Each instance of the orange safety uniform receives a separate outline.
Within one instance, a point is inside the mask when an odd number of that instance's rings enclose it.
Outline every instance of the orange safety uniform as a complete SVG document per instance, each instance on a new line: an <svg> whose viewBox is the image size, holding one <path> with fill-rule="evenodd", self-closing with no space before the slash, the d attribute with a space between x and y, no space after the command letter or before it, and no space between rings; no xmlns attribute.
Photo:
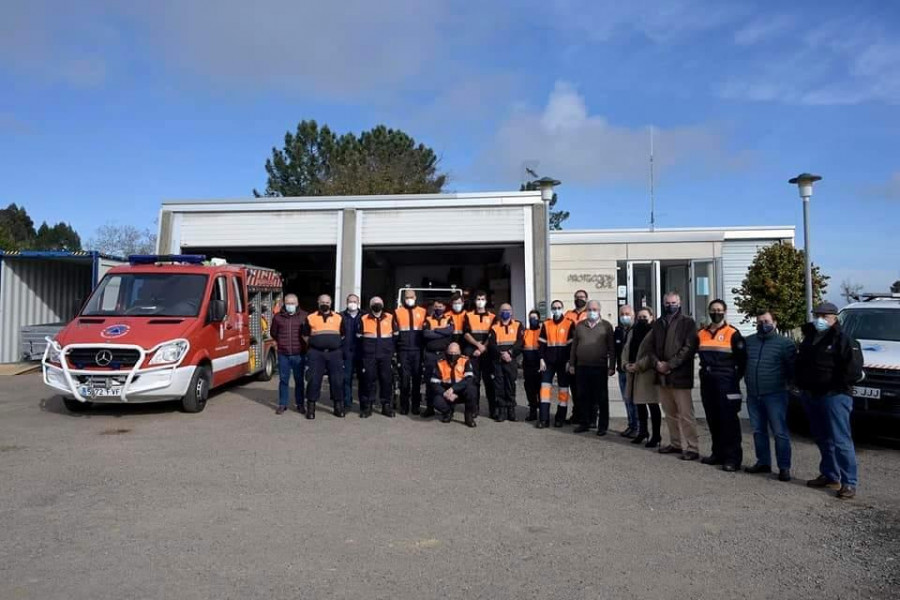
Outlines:
<svg viewBox="0 0 900 600"><path fill-rule="evenodd" d="M558 406L556 416L556 422L564 421L570 397L570 377L567 370L576 321L569 318L563 317L558 322L551 318L544 321L540 331L540 355L545 363L545 369L543 373L540 392L540 419L544 426L549 426L549 416L553 382L555 376L558 388L557 395Z"/></svg>

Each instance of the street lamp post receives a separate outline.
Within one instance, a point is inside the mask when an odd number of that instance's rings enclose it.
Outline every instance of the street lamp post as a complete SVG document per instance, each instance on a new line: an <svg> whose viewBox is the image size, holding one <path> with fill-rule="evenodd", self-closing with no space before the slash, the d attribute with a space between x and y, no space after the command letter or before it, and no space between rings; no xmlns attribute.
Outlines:
<svg viewBox="0 0 900 600"><path fill-rule="evenodd" d="M533 182L541 192L541 198L544 203L545 211L545 302L544 308L545 316L549 316L549 309L551 302L551 270L550 247L550 202L552 201L554 193L554 187L560 185L561 182L549 177L543 177Z"/></svg>
<svg viewBox="0 0 900 600"><path fill-rule="evenodd" d="M809 202L812 195L814 183L821 180L821 176L808 173L801 173L801 174L789 180L790 184L797 185L800 196L803 202L804 236L805 272L806 288L805 286L807 316L811 319L813 310L813 284L811 262L811 251L809 217Z"/></svg>

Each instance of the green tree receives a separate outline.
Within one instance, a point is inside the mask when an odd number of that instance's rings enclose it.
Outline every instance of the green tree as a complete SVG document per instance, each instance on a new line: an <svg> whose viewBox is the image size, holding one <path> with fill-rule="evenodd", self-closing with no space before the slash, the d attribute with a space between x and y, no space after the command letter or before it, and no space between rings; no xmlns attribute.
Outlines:
<svg viewBox="0 0 900 600"><path fill-rule="evenodd" d="M32 244L33 249L38 250L61 250L76 251L81 250L81 242L80 237L70 225L66 223L60 222L51 227L45 221L38 229L34 240Z"/></svg>
<svg viewBox="0 0 900 600"><path fill-rule="evenodd" d="M20 207L13 203L4 209L0 209L0 242L3 250L23 250L30 249L36 235L33 222L24 207Z"/></svg>
<svg viewBox="0 0 900 600"><path fill-rule="evenodd" d="M271 157L266 161L267 185L263 195L253 189L254 196L278 197L293 196L439 193L447 182L447 175L438 171L439 159L432 149L417 143L408 134L381 125L357 135L350 133L338 136L327 126L320 127L314 120L299 122L295 133L286 132L283 149L273 148Z"/></svg>
<svg viewBox="0 0 900 600"><path fill-rule="evenodd" d="M779 327L783 331L790 331L807 322L805 294L805 260L803 251L788 244L774 244L759 250L740 287L732 289L737 308L746 315L744 322L748 322L761 311L770 310L776 317ZM828 284L829 277L822 274L818 266L813 265L813 292L814 304L821 302Z"/></svg>
<svg viewBox="0 0 900 600"><path fill-rule="evenodd" d="M569 211L557 210L553 210L556 206L558 197L555 191L549 204L550 212L550 230L562 230L562 223L568 219L570 215ZM520 186L520 191L535 191L540 188L532 182L528 182Z"/></svg>

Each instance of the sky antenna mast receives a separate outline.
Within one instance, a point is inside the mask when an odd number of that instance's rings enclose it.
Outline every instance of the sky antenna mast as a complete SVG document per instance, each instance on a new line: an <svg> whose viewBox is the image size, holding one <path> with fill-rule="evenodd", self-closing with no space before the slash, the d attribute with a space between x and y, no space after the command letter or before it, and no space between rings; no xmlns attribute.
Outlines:
<svg viewBox="0 0 900 600"><path fill-rule="evenodd" d="M650 143L649 166L649 181L650 203L650 230L651 232L655 231L655 200L654 177L654 129L652 125L650 127Z"/></svg>

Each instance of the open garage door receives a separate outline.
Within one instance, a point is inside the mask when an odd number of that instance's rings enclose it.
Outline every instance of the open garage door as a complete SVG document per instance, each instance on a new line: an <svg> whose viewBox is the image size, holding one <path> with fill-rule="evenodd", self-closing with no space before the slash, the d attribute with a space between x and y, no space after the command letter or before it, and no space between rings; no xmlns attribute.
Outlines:
<svg viewBox="0 0 900 600"><path fill-rule="evenodd" d="M422 245L395 247L363 247L362 288L364 303L374 295L381 295L389 307L396 303L397 291L407 285L418 288L446 288L455 287L471 291L481 289L488 293L490 306L496 307L505 302L511 302L518 317L523 318L527 312L524 251L522 244L489 246L485 245L443 245L437 246Z"/></svg>
<svg viewBox="0 0 900 600"><path fill-rule="evenodd" d="M334 296L336 280L336 248L328 246L300 247L275 248L259 247L242 248L188 247L181 248L183 253L202 254L211 257L223 258L233 264L248 264L275 269L282 274L284 282L284 292L297 294L302 309L309 311L315 310L317 297L324 293Z"/></svg>

